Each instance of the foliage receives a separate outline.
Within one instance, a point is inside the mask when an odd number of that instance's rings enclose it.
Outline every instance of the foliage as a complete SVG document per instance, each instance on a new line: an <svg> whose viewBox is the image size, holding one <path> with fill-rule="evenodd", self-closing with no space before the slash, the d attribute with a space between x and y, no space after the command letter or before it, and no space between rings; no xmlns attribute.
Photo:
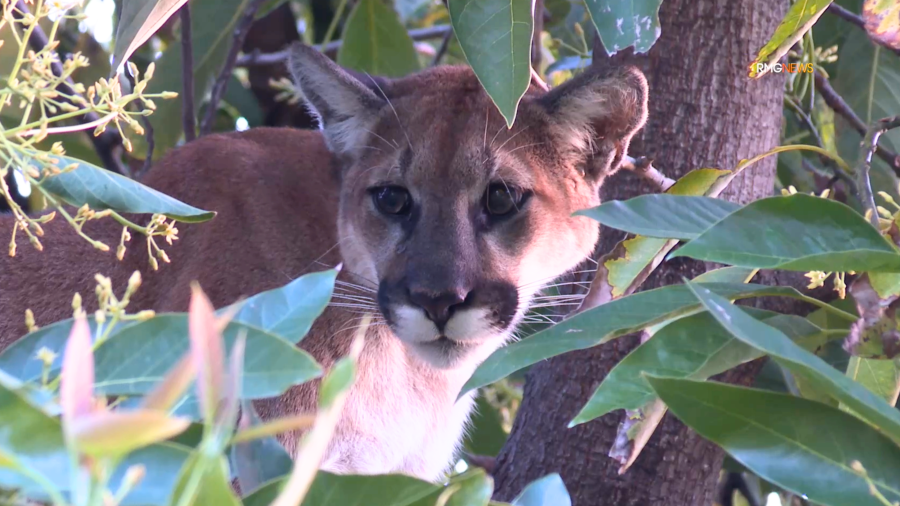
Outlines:
<svg viewBox="0 0 900 506"><path fill-rule="evenodd" d="M895 406L900 388L900 209L896 177L885 157L872 159L875 148L847 129L853 111L867 127L881 115L899 114L897 44L897 1L836 2L862 14L863 29L833 25L824 13L832 2L797 0L753 63L791 62L829 79L852 111L825 100L812 73L793 73L786 79L784 144L729 168L698 168L662 192L579 212L601 224L633 234L601 261L594 284L608 290L609 299L498 350L477 369L462 391L483 387L476 424L465 444L470 469L435 485L404 476L337 476L317 470L355 376L360 337L350 354L326 372L297 346L331 299L337 271L316 272L217 312L195 285L189 313L126 312L141 279L134 275L119 298L108 278L97 276L99 311L87 316L76 294L73 318L32 331L0 354L0 485L24 498L62 505L135 504L353 505L491 505L492 480L476 463L501 449L521 396L514 374L540 361L641 331L647 338L609 373L571 424L587 423L616 409L627 413L619 448L610 451L627 470L667 409L772 487L827 505L892 504L900 499L900 415ZM16 220L9 254L16 254L16 233L23 233L39 251L42 225L59 214L98 250L111 248L81 231L87 220L113 219L124 227L116 255L121 259L133 231L146 237L152 267L169 258L156 239L177 240L176 222L204 221L214 216L74 156L84 139L71 138L46 146L45 139L114 125L133 161L166 153L183 137L181 99L171 100L183 82L182 40L166 25L185 1L123 0L112 64L128 71L87 85L76 80L89 65L81 53L57 62L58 35L82 18L44 0L34 0L27 15L5 0L0 25L15 46L0 94L2 176L15 170L45 201L28 215L5 183L0 189ZM544 63L533 70L533 3L450 0L448 7L423 1L341 1L326 34L303 33L307 41L338 41L337 62L357 71L402 77L436 60L470 65L509 126L534 73L557 85L591 62L590 22L610 54L630 46L647 52L659 37L659 0L545 1L549 17L537 45ZM227 72L232 37L243 17L273 10L281 1L192 0L195 111L218 107L234 118L262 117L259 105L248 95L243 70ZM717 197L744 168L777 154L781 194L743 205ZM319 410L261 422L251 402L321 378ZM633 293L661 260L684 257L728 265L685 283ZM781 376L772 387L787 393L718 384L710 377L765 356ZM837 302L820 301L789 287L748 283L759 268L804 271L815 289L830 280ZM513 506L557 506L571 503L561 478L551 474L527 486ZM756 297L793 297L819 306L809 317L779 314L731 304ZM309 431L296 456L289 455L275 436L297 428ZM407 29L452 27L441 43L417 41ZM223 67L232 91L219 102L208 98ZM27 43L38 28L50 32L46 45L29 50ZM881 148L897 149L899 130L882 135ZM144 122L153 110L154 151ZM312 16L308 4L291 2L300 16ZM56 126L88 114L98 118L68 126ZM152 215L145 226L122 213ZM279 83L285 97L295 98L289 84ZM879 206L864 192L873 186ZM241 497L230 486L235 478L241 485Z"/></svg>

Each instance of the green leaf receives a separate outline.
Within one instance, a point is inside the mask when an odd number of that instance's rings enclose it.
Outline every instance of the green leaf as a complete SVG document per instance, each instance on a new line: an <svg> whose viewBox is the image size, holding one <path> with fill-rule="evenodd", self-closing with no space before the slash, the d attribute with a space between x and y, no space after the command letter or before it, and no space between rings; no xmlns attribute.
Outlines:
<svg viewBox="0 0 900 506"><path fill-rule="evenodd" d="M534 481L527 485L517 498L513 500L512 506L571 506L572 502L562 479L556 472Z"/></svg>
<svg viewBox="0 0 900 506"><path fill-rule="evenodd" d="M195 115L201 106L221 68L232 42L233 27L250 0L191 0L191 5ZM179 91L179 98L156 101L157 109L149 118L154 130L154 159L158 159L174 147L183 134L182 111L182 49L180 39L171 42L157 62L155 74L147 86L146 93L159 93L165 91ZM132 140L135 147L135 156L144 157L148 148L143 138L134 136Z"/></svg>
<svg viewBox="0 0 900 506"><path fill-rule="evenodd" d="M649 377L648 381L676 416L702 436L723 447L733 458L764 479L808 498L810 502L827 506L878 506L882 504L871 494L865 481L850 468L851 461L857 460L862 463L877 488L892 502L900 499L900 447L861 420L838 410L812 401L787 395L706 382Z"/></svg>
<svg viewBox="0 0 900 506"><path fill-rule="evenodd" d="M56 357L50 369L51 373L57 371L61 367L63 351L74 321L70 318L38 329L16 341L0 353L0 370L21 381L28 382L40 379L44 364L37 358L38 351L44 348L54 353ZM92 315L87 318L93 336L96 332L96 324Z"/></svg>
<svg viewBox="0 0 900 506"><path fill-rule="evenodd" d="M590 421L617 409L638 409L654 400L656 395L642 373L658 376L703 380L764 355L761 351L734 338L707 311L678 320L662 328L650 339L632 351L611 370L580 412L570 424L572 426ZM808 347L814 347L826 340L822 330L799 316L776 315L766 312L755 316L765 317L765 321L782 329L794 340L801 340Z"/></svg>
<svg viewBox="0 0 900 506"><path fill-rule="evenodd" d="M215 216L215 212L205 211L186 204L133 180L79 160L63 156L57 156L60 160L58 167L63 168L71 164L77 164L76 168L45 179L40 185L44 189L59 197L67 203L76 206L87 204L94 210L111 209L118 212L129 213L158 213L183 222L193 223L207 221Z"/></svg>
<svg viewBox="0 0 900 506"><path fill-rule="evenodd" d="M845 376L815 355L801 348L780 331L751 317L725 299L702 286L688 282L687 285L713 316L738 339L762 351L788 369L796 376L808 381L812 387L847 405L851 409L878 427L886 434L895 440L900 442L900 412L869 390Z"/></svg>
<svg viewBox="0 0 900 506"><path fill-rule="evenodd" d="M232 466L235 470L243 495L247 495L269 481L286 476L290 473L293 467L293 460L284 447L273 437L267 437L232 445L230 454ZM241 423L248 422L250 427L257 426L262 423L251 402L244 402L241 411Z"/></svg>
<svg viewBox="0 0 900 506"><path fill-rule="evenodd" d="M506 120L510 128L514 123L518 104L531 82L531 52L533 29L533 0L450 0L448 5L452 25L466 58L485 90Z"/></svg>
<svg viewBox="0 0 900 506"><path fill-rule="evenodd" d="M671 257L685 257L746 267L803 271L879 271L900 272L900 256L891 244L860 215L842 203L801 194L786 197L773 197L755 201L732 213L677 250Z"/></svg>
<svg viewBox="0 0 900 506"><path fill-rule="evenodd" d="M402 77L419 70L419 61L411 39L391 7L380 0L360 0L351 11L343 30L344 38L337 57L337 63L345 67L374 75L390 77Z"/></svg>
<svg viewBox="0 0 900 506"><path fill-rule="evenodd" d="M874 273L868 273L869 281L872 287L877 293L879 297L885 299L894 295L900 295L900 273Z"/></svg>
<svg viewBox="0 0 900 506"><path fill-rule="evenodd" d="M645 53L650 49L659 37L661 32L658 13L662 0L586 0L586 5L606 51L610 56L633 45L636 53Z"/></svg>
<svg viewBox="0 0 900 506"><path fill-rule="evenodd" d="M606 269L607 280L612 289L612 298L618 298L633 290L633 286L652 263L661 261L663 256L676 245L672 240L638 236L621 241L611 252L603 256L603 265ZM670 195L704 195L711 191L715 191L716 183L731 175L731 171L712 169L698 169L690 172L681 178L665 193ZM602 276L602 268L596 275Z"/></svg>
<svg viewBox="0 0 900 506"><path fill-rule="evenodd" d="M309 491L302 502L302 506L433 506L435 493L440 491L443 487L403 475L376 475L372 476L336 475L321 471L316 476ZM279 479L268 483L243 499L244 506L269 506L278 495L286 479ZM429 503L427 498L433 498Z"/></svg>
<svg viewBox="0 0 900 506"><path fill-rule="evenodd" d="M487 475L484 469L480 468L476 468L461 475L457 476L451 479L449 485L445 491L440 497L446 497L444 494L449 494L449 498L443 503L447 506L488 506L493 489L493 479Z"/></svg>
<svg viewBox="0 0 900 506"><path fill-rule="evenodd" d="M258 294L244 301L235 304L241 306L231 321L253 326L271 334L275 334L294 343L299 342L308 331L312 323L322 312L330 299L337 270L328 270L302 276L282 287ZM44 348L58 355L49 371L55 374L61 363L61 354L72 326L73 319L67 319L41 328L21 338L0 353L0 368L21 381L32 381L41 377L43 365L36 357L39 350ZM120 323L109 336L115 336L129 326L138 323ZM94 320L90 315L88 321L93 336L97 328Z"/></svg>
<svg viewBox="0 0 900 506"><path fill-rule="evenodd" d="M195 450L186 461L175 486L168 504L172 506L186 504L200 506L210 505L221 506L241 506L241 501L235 496L230 482L228 468L225 459L217 455L208 455L200 450ZM186 503L179 502L187 496L194 499Z"/></svg>
<svg viewBox="0 0 900 506"><path fill-rule="evenodd" d="M900 108L900 63L896 54L872 42L864 31L850 25L845 40L838 40L840 50L834 78L831 81L834 88L865 123L870 124L875 120L897 114ZM845 160L858 160L861 136L839 114L837 119L838 141L841 154ZM873 188L886 191L896 199L900 198L897 192L898 178L891 168L877 156L872 159L871 179ZM900 149L900 128L884 133L879 140L879 144L896 152ZM851 12L860 12L858 7Z"/></svg>
<svg viewBox="0 0 900 506"><path fill-rule="evenodd" d="M95 350L96 372L95 388L108 395L139 395L148 393L189 350L187 314L170 312L117 330ZM283 393L290 387L318 377L322 370L310 355L283 338L255 327L238 322L231 322L222 333L229 353L238 335L246 332L247 340L243 377L242 397L253 399L277 396Z"/></svg>
<svg viewBox="0 0 900 506"><path fill-rule="evenodd" d="M851 355L846 372L848 377L861 384L890 404L895 405L897 400L898 386L900 382L900 370L896 361L891 360L864 358Z"/></svg>
<svg viewBox="0 0 900 506"><path fill-rule="evenodd" d="M578 314L531 336L498 349L479 366L464 386L460 395L503 378L522 368L567 352L592 347L663 321L690 313L700 307L688 288L683 285L675 285L641 292L609 302ZM797 291L789 287L773 287L761 285L737 283L715 283L705 285L722 296L734 299L764 296L802 297ZM817 301L803 299L813 303L824 304ZM845 315L851 319L856 319L851 315ZM828 306L832 311L840 311Z"/></svg>
<svg viewBox="0 0 900 506"><path fill-rule="evenodd" d="M32 476L40 475L53 483L60 492L68 493L70 484L70 461L59 420L52 417L28 400L27 394L14 388L5 378L0 380L0 453L15 455L19 465L27 467ZM188 450L178 444L162 443L143 448L131 454L120 463L110 479L110 486L114 490L119 486L128 468L139 463L151 470L123 501L121 506L144 506L150 504L161 504L165 501L167 492L173 486L178 473L188 454ZM24 495L34 500L46 500L47 496L34 480L4 466L0 466L0 487L8 489L20 489Z"/></svg>
<svg viewBox="0 0 900 506"><path fill-rule="evenodd" d="M232 321L249 325L279 336L296 344L308 333L315 319L319 317L330 302L338 270L332 269L325 271L307 274L282 287L257 294L242 302L237 303L241 309L233 316Z"/></svg>
<svg viewBox="0 0 900 506"><path fill-rule="evenodd" d="M833 0L797 0L791 7L771 38L759 51L750 68L750 77L761 77L765 72L757 71L757 63L769 64L774 63L781 59L788 51L815 23L828 6Z"/></svg>
<svg viewBox="0 0 900 506"><path fill-rule="evenodd" d="M185 4L188 0L122 0L121 7L121 15L117 24L115 38L114 69L122 64L145 42L173 15Z"/></svg>
<svg viewBox="0 0 900 506"><path fill-rule="evenodd" d="M597 207L577 212L576 214L587 216L599 222L605 226L631 233L651 237L691 240L697 237L714 224L740 208L738 204L710 197L661 194L648 194L622 201L609 201Z"/></svg>
<svg viewBox="0 0 900 506"><path fill-rule="evenodd" d="M31 469L31 474L43 477L42 481L48 481L58 487L63 482L67 482L69 463L68 455L60 424L29 401L27 397L7 381L1 381L0 386L0 450L3 454L14 456L19 466ZM10 465L1 465L0 470L0 485L4 488L22 488L25 493L31 496L42 489L31 479L9 469Z"/></svg>
<svg viewBox="0 0 900 506"><path fill-rule="evenodd" d="M354 362L351 358L345 357L337 361L322 381L319 394L319 403L320 407L325 408L329 407L340 394L351 387L356 378L356 366Z"/></svg>
<svg viewBox="0 0 900 506"><path fill-rule="evenodd" d="M475 455L496 456L502 448L507 439L508 435L503 428L500 415L495 407L489 403L483 394L477 397L474 412L471 418L470 427L463 444L467 452Z"/></svg>

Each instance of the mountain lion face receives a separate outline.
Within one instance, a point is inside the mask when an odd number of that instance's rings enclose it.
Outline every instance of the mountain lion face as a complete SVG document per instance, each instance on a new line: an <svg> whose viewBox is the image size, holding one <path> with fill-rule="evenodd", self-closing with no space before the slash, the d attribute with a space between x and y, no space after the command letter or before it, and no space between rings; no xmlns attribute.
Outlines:
<svg viewBox="0 0 900 506"><path fill-rule="evenodd" d="M591 253L598 237L598 224L588 218L572 216L576 211L599 205L599 184L617 168L631 137L645 122L647 89L642 74L632 69L585 73L547 94L533 87L521 101L514 125L510 130L468 67L440 67L397 81L350 75L310 48L297 46L291 60L297 84L320 119L327 142L340 161L341 191L338 227L344 267L377 292L378 307L393 333L421 358L436 367L448 368L483 359L508 339L539 289L578 265Z"/></svg>

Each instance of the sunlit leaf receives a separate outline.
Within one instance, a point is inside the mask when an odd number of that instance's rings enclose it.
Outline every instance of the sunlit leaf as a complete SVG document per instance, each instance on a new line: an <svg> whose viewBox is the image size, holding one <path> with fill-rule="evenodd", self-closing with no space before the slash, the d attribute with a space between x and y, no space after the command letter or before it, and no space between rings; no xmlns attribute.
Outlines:
<svg viewBox="0 0 900 506"><path fill-rule="evenodd" d="M71 424L70 430L74 441L80 451L88 455L100 457L125 455L145 446L164 441L184 431L191 422L187 419L171 417L165 413L158 411L143 410L141 411L127 411L99 412L80 418Z"/></svg>
<svg viewBox="0 0 900 506"><path fill-rule="evenodd" d="M137 49L162 27L166 20L176 13L188 0L122 0L120 17L117 24L115 39L114 65L117 67L127 60L131 55Z"/></svg>
<svg viewBox="0 0 900 506"><path fill-rule="evenodd" d="M79 315L76 319L69 338L66 345L62 368L62 377L60 385L60 403L62 410L62 417L67 429L71 428L72 424L95 410L94 389L95 373L91 334L84 315Z"/></svg>
<svg viewBox="0 0 900 506"><path fill-rule="evenodd" d="M191 0L191 7L195 114L199 112L202 104L221 68L233 39L233 27L248 5L249 0ZM156 101L156 110L149 118L154 130L154 159L158 160L176 145L183 133L182 111L183 107L182 84L182 47L179 38L171 42L156 63L156 71L147 88L145 93L159 93L165 91L178 91L179 97L172 99ZM147 145L142 137L132 136L135 156L142 158L146 156Z"/></svg>
<svg viewBox="0 0 900 506"><path fill-rule="evenodd" d="M788 12L768 42L760 50L750 66L750 77L758 78L767 72L757 70L757 64L769 64L774 63L781 59L790 49L815 23L825 10L832 2L832 0L797 0L790 8Z"/></svg>
<svg viewBox="0 0 900 506"><path fill-rule="evenodd" d="M862 13L862 17L865 22L865 29L871 38L881 44L894 49L900 49L900 2L889 0L866 0L863 5Z"/></svg>

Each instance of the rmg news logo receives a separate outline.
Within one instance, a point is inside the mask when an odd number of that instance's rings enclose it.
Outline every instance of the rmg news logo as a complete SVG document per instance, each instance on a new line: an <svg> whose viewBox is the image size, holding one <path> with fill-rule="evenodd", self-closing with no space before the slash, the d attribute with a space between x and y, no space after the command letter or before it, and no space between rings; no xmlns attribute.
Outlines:
<svg viewBox="0 0 900 506"><path fill-rule="evenodd" d="M789 63L785 64L779 63L762 63L759 62L751 64L751 69L755 74L760 75L770 72L775 73L782 73L786 72L791 74L798 73L813 73L813 63L807 63L803 64L799 63Z"/></svg>

